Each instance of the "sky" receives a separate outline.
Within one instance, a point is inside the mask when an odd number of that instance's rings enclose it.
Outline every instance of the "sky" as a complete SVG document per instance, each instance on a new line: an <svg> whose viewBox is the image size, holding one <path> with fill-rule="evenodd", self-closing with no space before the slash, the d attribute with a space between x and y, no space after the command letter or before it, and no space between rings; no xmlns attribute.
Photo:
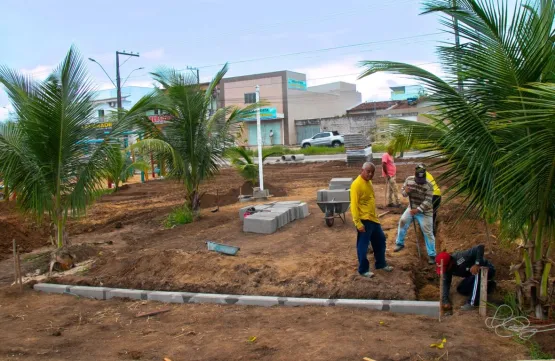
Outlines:
<svg viewBox="0 0 555 361"><path fill-rule="evenodd" d="M417 64L439 75L441 71L435 51L437 46L446 42L453 43L453 38L439 23L439 15L421 15L423 2L416 0L353 0L349 1L313 0L248 1L232 0L133 1L123 0L68 1L64 0L2 0L2 20L0 24L0 64L43 79L57 66L72 45L77 47L84 59L95 58L115 80L115 50L138 52L141 56L130 58L121 67L122 82L129 76L125 85L152 86L153 82L148 73L161 65L184 69L188 66L199 68L201 81L209 81L225 62L230 62L227 77L284 70L306 73L309 86L338 81L355 82L364 100L384 100L390 97L390 86L414 84L414 80L390 74L377 74L357 81L357 76L362 70L357 63L363 60L391 60ZM100 90L114 86L97 64L87 61L89 74ZM11 108L7 94L0 88L0 120L5 119Z"/></svg>

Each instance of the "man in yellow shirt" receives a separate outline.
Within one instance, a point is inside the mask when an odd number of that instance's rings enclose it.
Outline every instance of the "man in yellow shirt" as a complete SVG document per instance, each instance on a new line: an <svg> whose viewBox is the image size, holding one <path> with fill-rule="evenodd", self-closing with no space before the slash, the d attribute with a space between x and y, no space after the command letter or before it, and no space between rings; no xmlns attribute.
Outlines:
<svg viewBox="0 0 555 361"><path fill-rule="evenodd" d="M441 191L434 178L427 170L426 173L426 180L433 184L433 195L432 199L433 209L433 233L435 237L436 235L437 228L436 217L441 201ZM425 168L425 167L422 163L421 166Z"/></svg>
<svg viewBox="0 0 555 361"><path fill-rule="evenodd" d="M374 273L370 272L370 266L367 256L368 248L371 242L375 261L375 269L381 269L390 272L394 269L387 264L385 258L386 242L385 237L378 218L376 214L375 197L371 180L372 180L376 169L373 163L368 162L363 165L361 173L351 184L350 192L351 212L354 224L357 229L357 255L359 264L358 271L361 276L370 278L374 276Z"/></svg>

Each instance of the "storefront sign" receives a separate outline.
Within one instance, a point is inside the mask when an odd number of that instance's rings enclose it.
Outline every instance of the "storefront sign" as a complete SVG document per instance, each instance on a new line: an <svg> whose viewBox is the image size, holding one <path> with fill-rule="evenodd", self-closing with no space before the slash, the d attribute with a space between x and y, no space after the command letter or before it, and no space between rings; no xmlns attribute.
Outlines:
<svg viewBox="0 0 555 361"><path fill-rule="evenodd" d="M292 78L288 78L288 88L291 89L306 91L307 90L307 86L306 81L293 79Z"/></svg>
<svg viewBox="0 0 555 361"><path fill-rule="evenodd" d="M155 124L163 124L172 119L171 115L151 115L153 116L149 116L150 121L154 123Z"/></svg>
<svg viewBox="0 0 555 361"><path fill-rule="evenodd" d="M107 129L112 128L112 122L103 122L99 123L92 123L87 125L88 128L103 129Z"/></svg>
<svg viewBox="0 0 555 361"><path fill-rule="evenodd" d="M277 119L277 109L272 107L262 107L264 108L260 108L260 119L263 120ZM256 121L257 112L255 111L248 112L243 119L245 121Z"/></svg>

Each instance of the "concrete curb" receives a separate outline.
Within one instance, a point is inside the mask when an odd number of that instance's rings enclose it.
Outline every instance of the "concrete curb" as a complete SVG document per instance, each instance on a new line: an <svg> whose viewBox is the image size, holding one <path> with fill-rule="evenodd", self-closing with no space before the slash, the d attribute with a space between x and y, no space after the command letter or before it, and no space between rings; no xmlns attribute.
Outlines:
<svg viewBox="0 0 555 361"><path fill-rule="evenodd" d="M39 283L32 287L37 291L61 294L70 294L92 299L105 300L116 298L127 298L137 300L157 301L167 303L187 303L202 304L206 303L228 305L242 305L270 307L275 306L332 306L366 308L374 310L408 314L413 314L437 317L439 313L439 302L423 301L372 300L356 299L337 299L303 298L267 296L256 296L176 292L154 291L114 288L79 286Z"/></svg>

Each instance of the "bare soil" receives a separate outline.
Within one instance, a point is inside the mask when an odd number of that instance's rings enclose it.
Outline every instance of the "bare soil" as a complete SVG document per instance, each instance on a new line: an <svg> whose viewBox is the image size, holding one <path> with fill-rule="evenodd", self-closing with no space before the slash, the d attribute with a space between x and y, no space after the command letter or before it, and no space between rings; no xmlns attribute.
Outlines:
<svg viewBox="0 0 555 361"><path fill-rule="evenodd" d="M327 361L360 360L366 357L379 361L477 360L500 361L526 359L524 346L492 335L477 314L455 315L441 323L427 317L336 307L271 308L207 305L166 305L153 302L95 301L68 296L39 294L29 290L22 295L12 290L0 290L0 360L78 360L82 361L111 360L208 360L212 361L255 360L323 360ZM166 308L171 310L156 316L137 318L136 314ZM431 344L440 342L444 338L448 339L443 349L431 348Z"/></svg>
<svg viewBox="0 0 555 361"><path fill-rule="evenodd" d="M184 202L183 185L167 180L154 180L126 185L119 192L105 196L95 204L85 218L72 221L69 226L70 239L83 258L95 260L89 269L78 275L53 277L50 282L159 290L310 297L438 300L438 279L434 267L418 259L414 231L410 229L406 241L407 247L400 253L392 253L401 209L386 209L384 183L379 170L373 180L379 212L391 211L380 219L387 238L387 258L394 271L389 273L379 271L373 279L358 277L355 245L357 236L348 212L345 225L338 218L333 227L327 227L315 199L317 190L327 188L331 177L357 177L359 167L348 167L342 162L265 166L265 184L273 196L271 200L303 200L309 204L311 216L293 222L271 235L244 234L237 210L248 203L237 203L237 195L252 192L252 185L248 184L232 169L223 169L219 175L203 185L202 218L197 222L165 230L162 225L169 212ZM132 359L132 352L138 352L142 359L162 359L171 355L171 360L264 359L280 360L299 359L352 360L367 356L379 360L437 360L443 354L430 349L428 345L445 335L453 339L449 353L450 360L510 360L521 354L523 348L513 343L506 343L483 329L483 322L473 314L455 315L444 323L420 317L387 315L358 310L322 309L266 309L208 306L173 306L172 315L182 315L173 320L170 313L156 317L148 327L159 327L151 333L141 335L146 326L123 311L135 303L103 303L66 297L38 296L30 293L24 296L33 306L28 308L2 301L2 315L8 306L12 313L32 314L36 308L43 310L42 315L50 320L66 319L69 315L50 307L50 302L60 302L68 310L76 307L93 319L96 312L109 309L116 313L101 317L96 321L68 325L63 338L49 338L45 333L33 337L34 342L45 343L44 359L66 358L52 352L64 341L73 346L64 349L64 355L97 355L89 359ZM500 245L496 238L486 243L484 223L479 219L464 219L457 223L462 207L456 201L441 207L437 250L457 251L485 242L489 257L496 266L500 289L492 298L493 302L500 302L503 291L511 288L510 264L518 261L519 254L514 247ZM241 247L237 256L226 256L208 251L205 243L209 240ZM9 209L0 207L0 221L8 218L21 233L33 226ZM44 265L43 248L24 258L23 267L30 272ZM12 282L12 260L0 258L0 285ZM37 231L27 233L31 250L47 244L47 236ZM399 162L397 180L399 189L405 177L413 173L414 164ZM11 234L0 227L0 250L11 246ZM178 336L182 327L188 330L208 330L205 337ZM377 318L387 317L389 327L376 334ZM16 334L25 332L16 316L9 327ZM107 347L94 347L87 343L94 333ZM264 337L246 347L244 340L253 332ZM480 333L492 340L488 347L476 342ZM0 343L0 357L17 346ZM462 305L465 299L452 293L455 307ZM22 355L30 356L33 351L22 346ZM492 234L497 235L497 226L490 226ZM114 337L123 337L120 343L112 341ZM219 212L211 212L218 204ZM76 312L70 312L76 322ZM425 249L421 235L421 248Z"/></svg>

